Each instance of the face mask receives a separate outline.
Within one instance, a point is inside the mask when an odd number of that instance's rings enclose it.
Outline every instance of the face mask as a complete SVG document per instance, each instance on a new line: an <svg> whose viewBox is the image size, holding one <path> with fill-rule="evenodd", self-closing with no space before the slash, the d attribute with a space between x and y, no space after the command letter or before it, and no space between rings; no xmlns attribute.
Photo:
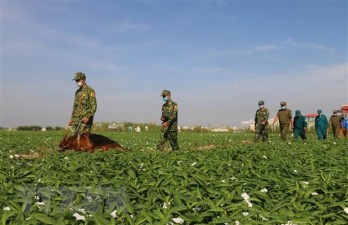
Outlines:
<svg viewBox="0 0 348 225"><path fill-rule="evenodd" d="M285 109L287 107L283 106L282 105L281 109Z"/></svg>
<svg viewBox="0 0 348 225"><path fill-rule="evenodd" d="M264 106L265 105L259 105L259 107L261 110Z"/></svg>
<svg viewBox="0 0 348 225"><path fill-rule="evenodd" d="M83 82L81 81L80 81L76 83L78 87L79 87L83 86Z"/></svg>
<svg viewBox="0 0 348 225"><path fill-rule="evenodd" d="M170 99L167 97L163 97L163 101L166 102Z"/></svg>

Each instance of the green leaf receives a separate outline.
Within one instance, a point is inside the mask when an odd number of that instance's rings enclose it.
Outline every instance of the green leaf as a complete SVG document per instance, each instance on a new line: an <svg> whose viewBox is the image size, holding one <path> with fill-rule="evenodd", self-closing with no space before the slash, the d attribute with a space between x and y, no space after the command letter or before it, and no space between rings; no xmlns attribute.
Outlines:
<svg viewBox="0 0 348 225"><path fill-rule="evenodd" d="M32 215L31 214L30 218L35 219L38 221L43 222L45 224L56 224L56 220L53 218L48 216L48 215L40 213L36 213Z"/></svg>

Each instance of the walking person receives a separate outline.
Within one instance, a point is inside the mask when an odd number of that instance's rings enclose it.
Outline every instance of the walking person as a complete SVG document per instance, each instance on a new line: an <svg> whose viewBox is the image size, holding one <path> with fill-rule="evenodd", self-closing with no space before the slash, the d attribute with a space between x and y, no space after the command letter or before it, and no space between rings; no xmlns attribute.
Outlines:
<svg viewBox="0 0 348 225"><path fill-rule="evenodd" d="M93 122L94 115L97 108L97 104L95 92L91 87L86 84L86 75L81 72L76 72L73 79L78 87L78 89L75 94L75 96L71 118L67 124L71 127L74 133L90 133Z"/></svg>
<svg viewBox="0 0 348 225"><path fill-rule="evenodd" d="M178 104L171 99L171 94L169 90L163 90L161 94L162 97L164 102L165 102L162 107L162 114L160 120L162 121L161 136L157 146L157 149L163 151L165 146L165 143L168 141L171 147L172 151L180 150L179 149L177 132L178 130Z"/></svg>
<svg viewBox="0 0 348 225"><path fill-rule="evenodd" d="M295 116L293 122L293 130L294 138L295 140L299 138L297 137L301 137L302 140L307 140L306 134L307 128L307 123L304 116L301 114L300 110L296 110L295 112Z"/></svg>
<svg viewBox="0 0 348 225"><path fill-rule="evenodd" d="M280 104L281 108L279 109L275 118L274 117L273 126L278 121L279 121L280 129L281 140L285 141L286 139L287 133L289 130L292 118L292 112L291 110L287 108L287 106L286 102L282 101Z"/></svg>
<svg viewBox="0 0 348 225"><path fill-rule="evenodd" d="M328 126L329 124L326 116L322 114L322 110L320 108L318 111L317 109L318 116L316 116L315 121L315 125L316 133L319 141L320 140L325 140L327 138Z"/></svg>
<svg viewBox="0 0 348 225"><path fill-rule="evenodd" d="M338 110L333 110L333 116L332 114L329 120L329 123L331 126L334 138L339 138L340 134L341 126L341 118L339 114L338 116Z"/></svg>
<svg viewBox="0 0 348 225"><path fill-rule="evenodd" d="M264 101L262 100L258 101L259 109L257 109L255 116L255 133L254 142L256 142L262 137L263 142L268 142L268 125L269 113L268 109L264 107Z"/></svg>

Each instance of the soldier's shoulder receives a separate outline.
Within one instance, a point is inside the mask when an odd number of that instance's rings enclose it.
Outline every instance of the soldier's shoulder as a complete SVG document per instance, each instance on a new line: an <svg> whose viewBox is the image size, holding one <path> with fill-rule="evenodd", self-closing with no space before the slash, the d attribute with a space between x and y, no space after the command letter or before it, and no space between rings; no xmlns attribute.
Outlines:
<svg viewBox="0 0 348 225"><path fill-rule="evenodd" d="M264 108L261 109L261 111L266 112L270 111L268 109L264 107Z"/></svg>

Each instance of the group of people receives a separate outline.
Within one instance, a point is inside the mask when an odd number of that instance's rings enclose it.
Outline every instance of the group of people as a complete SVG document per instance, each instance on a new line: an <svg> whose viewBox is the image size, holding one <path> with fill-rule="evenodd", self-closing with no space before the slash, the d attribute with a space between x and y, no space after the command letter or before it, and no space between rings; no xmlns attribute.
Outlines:
<svg viewBox="0 0 348 225"><path fill-rule="evenodd" d="M77 72L74 76L73 81L75 81L78 88L75 94L75 96L71 118L68 122L68 126L70 126L73 132L79 134L86 133L90 133L93 124L93 120L97 107L97 102L95 92L91 87L87 85L86 80L86 75L81 72ZM171 98L171 94L169 90L162 90L161 96L165 102L162 107L162 114L160 120L162 121L161 136L157 146L158 150L164 150L166 142L168 141L173 151L179 150L177 131L178 131L178 105Z"/></svg>
<svg viewBox="0 0 348 225"><path fill-rule="evenodd" d="M74 133L90 133L93 124L93 120L97 107L97 102L95 92L86 82L86 75L81 72L76 72L72 81L75 81L78 88L75 94L75 98L71 118L68 122L68 126L70 126ZM161 96L164 102L160 119L162 121L161 136L157 146L157 150L164 150L166 142L169 142L172 150L179 150L177 131L178 133L178 104L171 99L171 94L169 90L163 90ZM307 123L304 116L301 114L300 110L295 110L295 117L292 119L292 111L287 108L286 102L282 101L280 104L281 108L279 109L275 118L274 117L273 126L278 120L280 127L280 135L282 140L286 140L287 134L290 128L293 129L293 133L295 140L300 137L304 140L306 140ZM326 139L329 127L331 124L334 137L338 137L340 135L340 131L344 130L344 135L347 136L348 122L344 117L338 115L336 109L328 122L326 116L322 114L322 110L318 110L318 115L315 119L315 127L318 138L320 140ZM256 112L255 119L255 133L254 142L258 141L262 137L263 142L268 142L268 138L269 126L268 122L269 118L269 111L265 106L264 100L258 102L259 108Z"/></svg>
<svg viewBox="0 0 348 225"><path fill-rule="evenodd" d="M275 118L274 118L272 126L279 121L280 134L281 140L286 140L288 131L292 128L294 139L298 139L299 137L303 140L307 140L306 134L308 125L305 117L301 114L300 110L295 110L295 117L293 118L291 110L287 108L286 102L282 101L280 104L280 108L277 113ZM323 114L321 109L317 109L317 114L318 114L315 118L314 124L316 133L319 140L324 140L328 137L329 127L331 126L334 138L341 136L347 137L348 124L348 120L344 118L343 114L338 115L338 110L334 110L332 115L328 121L327 117ZM255 133L254 142L256 142L262 137L263 142L268 142L268 138L269 126L268 122L269 118L269 111L264 105L264 101L260 100L258 103L259 107L256 112L255 117Z"/></svg>

